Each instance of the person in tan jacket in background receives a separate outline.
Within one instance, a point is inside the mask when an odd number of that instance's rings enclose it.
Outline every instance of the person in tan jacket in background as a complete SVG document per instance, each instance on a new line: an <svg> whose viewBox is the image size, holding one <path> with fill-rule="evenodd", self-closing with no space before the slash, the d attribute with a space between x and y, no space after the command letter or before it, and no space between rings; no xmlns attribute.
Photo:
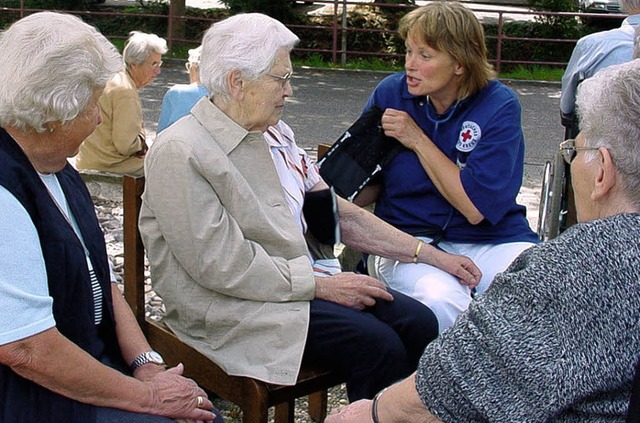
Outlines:
<svg viewBox="0 0 640 423"><path fill-rule="evenodd" d="M103 93L99 100L99 105L103 121L85 141L76 157L76 168L81 169L90 169L124 174L143 175L143 160L148 148L146 141L142 110L138 90L151 83L159 73L162 64L161 57L167 50L166 41L154 34L132 31L123 51L125 68L114 76L107 84Z"/></svg>

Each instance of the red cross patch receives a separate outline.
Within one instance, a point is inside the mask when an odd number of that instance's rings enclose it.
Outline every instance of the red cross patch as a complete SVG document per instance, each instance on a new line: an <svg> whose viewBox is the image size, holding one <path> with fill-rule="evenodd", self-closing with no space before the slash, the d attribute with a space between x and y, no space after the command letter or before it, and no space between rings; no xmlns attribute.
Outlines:
<svg viewBox="0 0 640 423"><path fill-rule="evenodd" d="M462 152L469 152L473 150L476 146L481 137L481 130L478 124L472 121L465 121L462 125L456 145L456 149Z"/></svg>

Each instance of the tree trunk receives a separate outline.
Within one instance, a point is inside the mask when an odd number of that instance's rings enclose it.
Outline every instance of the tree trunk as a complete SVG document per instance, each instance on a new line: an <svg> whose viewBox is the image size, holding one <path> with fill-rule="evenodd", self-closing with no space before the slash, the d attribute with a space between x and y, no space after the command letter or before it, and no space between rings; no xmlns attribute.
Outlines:
<svg viewBox="0 0 640 423"><path fill-rule="evenodd" d="M170 0L170 12L173 18L173 19L169 27L169 31L168 38L170 39L169 43L172 48L173 44L172 40L177 39L186 39L186 21L183 19L179 19L175 17L180 16L184 16L186 13L186 0Z"/></svg>

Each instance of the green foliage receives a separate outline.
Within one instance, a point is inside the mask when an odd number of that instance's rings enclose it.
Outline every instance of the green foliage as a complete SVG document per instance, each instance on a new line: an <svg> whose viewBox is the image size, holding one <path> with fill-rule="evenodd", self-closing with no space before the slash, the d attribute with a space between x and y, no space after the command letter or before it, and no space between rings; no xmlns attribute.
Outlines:
<svg viewBox="0 0 640 423"><path fill-rule="evenodd" d="M293 18L292 7L292 2L289 0L221 0L222 2L229 10L233 14L244 12L259 12L270 16L283 22L288 22Z"/></svg>
<svg viewBox="0 0 640 423"><path fill-rule="evenodd" d="M529 0L529 3L533 10L543 11L558 12L578 12L578 2L574 0Z"/></svg>
<svg viewBox="0 0 640 423"><path fill-rule="evenodd" d="M25 0L24 4L25 8L55 10L85 10L89 8L93 0ZM20 8L20 0L0 0L0 7L15 8ZM0 18L3 23L5 20L6 16L1 16ZM5 11L1 14L4 15Z"/></svg>
<svg viewBox="0 0 640 423"><path fill-rule="evenodd" d="M355 6L349 13L347 17L347 31L338 33L338 46L340 47L343 34L346 38L347 51L360 52L363 54L349 53L349 61L359 58L368 58L372 56L365 53L381 53L387 55L375 57L377 61L383 62L388 66L398 65L400 59L397 55L403 53L403 42L397 34L388 30L397 28L399 18L407 12L388 11L384 12L364 6ZM311 16L307 25L326 28L326 34L321 32L317 29L305 28L295 29L296 33L300 39L299 49L314 50L331 50L332 46L331 31L334 16ZM309 54L299 50L293 53L299 58L308 58ZM327 61L331 60L330 54L323 54L322 58ZM321 54L312 51L311 55L317 57ZM380 32L360 31L363 29L375 30Z"/></svg>
<svg viewBox="0 0 640 423"><path fill-rule="evenodd" d="M189 18L185 23L185 32L182 38L195 41L195 45L190 46L187 48L192 48L200 43L205 32L211 26L212 22L221 20L231 15L230 10L219 8L205 9L187 8L186 14Z"/></svg>
<svg viewBox="0 0 640 423"><path fill-rule="evenodd" d="M69 10L86 10L90 4L90 0L25 0L25 8L42 9Z"/></svg>
<svg viewBox="0 0 640 423"><path fill-rule="evenodd" d="M17 21L20 17L20 13L17 11L13 11L5 10L0 13L0 30L8 28L13 22ZM9 2L0 0L0 7L13 8L19 8L19 2L17 0ZM13 3L18 3L17 5Z"/></svg>
<svg viewBox="0 0 640 423"><path fill-rule="evenodd" d="M542 15L536 16L535 21L541 25L537 30L544 38L575 38L579 36L580 32L580 21L574 16L559 16ZM532 10L552 12L578 12L578 2L575 0L528 0Z"/></svg>
<svg viewBox="0 0 640 423"><path fill-rule="evenodd" d="M106 36L110 38L127 38L130 31L136 30L156 34L161 37L165 37L167 33L167 24L168 4L160 1L154 1L152 2L147 2L143 5L138 4L123 8L116 8L100 7L100 11L111 11L125 13L126 15L105 16L103 15L86 15L81 17L86 22L97 27ZM157 17L149 16L140 16L140 14L151 15L157 15Z"/></svg>
<svg viewBox="0 0 640 423"><path fill-rule="evenodd" d="M573 50L574 44L570 42L541 42L533 40L518 39L514 40L503 40L501 47L501 56L503 60L516 61L532 61L566 63L569 59ZM557 27L537 21L531 22L507 22L502 28L504 36L517 38L577 39L582 35L578 27L571 30L567 29L567 34L556 35ZM485 25L485 30L489 59L494 61L497 56L497 25ZM515 65L501 64L501 71L510 71Z"/></svg>
<svg viewBox="0 0 640 423"><path fill-rule="evenodd" d="M560 81L564 72L563 68L543 66L524 66L520 65L508 72L501 72L499 76L502 79L532 80L539 81Z"/></svg>
<svg viewBox="0 0 640 423"><path fill-rule="evenodd" d="M301 58L293 57L292 60L294 66L320 68L348 69L359 70L390 71L400 71L404 69L402 63L385 60L375 57L354 57L350 55L348 61L344 64L337 64L333 63L323 55L319 53L311 53Z"/></svg>

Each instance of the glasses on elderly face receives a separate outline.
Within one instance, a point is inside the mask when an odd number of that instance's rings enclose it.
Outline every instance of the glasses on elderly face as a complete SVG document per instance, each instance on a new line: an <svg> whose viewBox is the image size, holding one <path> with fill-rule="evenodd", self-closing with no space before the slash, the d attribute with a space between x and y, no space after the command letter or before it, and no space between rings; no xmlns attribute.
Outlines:
<svg viewBox="0 0 640 423"><path fill-rule="evenodd" d="M579 147L575 145L575 139L568 139L560 143L559 148L564 160L567 164L571 164L577 155L577 152L581 150L599 150L595 147Z"/></svg>
<svg viewBox="0 0 640 423"><path fill-rule="evenodd" d="M153 70L158 69L162 66L163 62L161 61L157 62L155 61L150 63L146 62Z"/></svg>
<svg viewBox="0 0 640 423"><path fill-rule="evenodd" d="M287 83L289 83L293 74L293 71L290 71L284 75L277 75L269 73L266 74L278 81L281 85L283 89L284 89Z"/></svg>

